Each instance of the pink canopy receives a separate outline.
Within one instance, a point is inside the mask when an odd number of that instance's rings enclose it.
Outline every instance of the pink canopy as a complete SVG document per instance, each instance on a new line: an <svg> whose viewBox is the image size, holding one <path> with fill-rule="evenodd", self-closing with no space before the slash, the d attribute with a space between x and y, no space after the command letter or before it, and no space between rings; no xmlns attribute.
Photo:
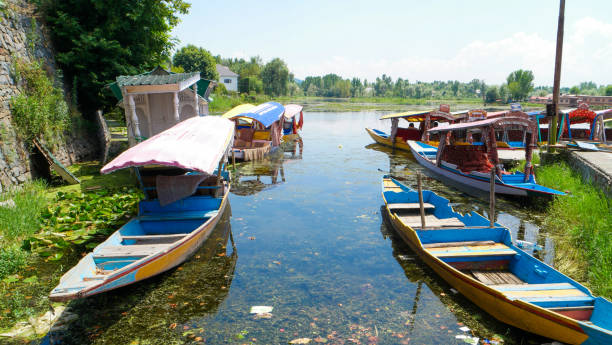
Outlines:
<svg viewBox="0 0 612 345"><path fill-rule="evenodd" d="M473 128L494 126L495 127L501 127L513 125L516 125L524 127L529 127L533 126L532 121L522 117L516 117L509 116L505 117L488 118L488 119L470 122L454 124L447 126L441 126L432 128L427 131L431 133L440 132L446 132L465 129Z"/></svg>
<svg viewBox="0 0 612 345"><path fill-rule="evenodd" d="M293 104L287 104L289 105L285 105L285 108L284 117L289 120L290 119L294 117L302 111L303 107L304 106Z"/></svg>
<svg viewBox="0 0 612 345"><path fill-rule="evenodd" d="M192 171L197 171L208 174L212 174L216 168L218 163L231 146L234 133L234 123L230 120L215 116L189 118L125 151L101 169L101 173L106 174L121 169L132 167L138 167L150 165L159 165L177 167Z"/></svg>

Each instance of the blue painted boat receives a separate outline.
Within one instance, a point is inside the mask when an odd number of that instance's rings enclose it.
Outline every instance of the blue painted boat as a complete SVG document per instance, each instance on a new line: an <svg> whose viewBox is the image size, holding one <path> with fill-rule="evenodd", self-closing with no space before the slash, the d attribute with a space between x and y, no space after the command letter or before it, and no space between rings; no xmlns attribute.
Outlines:
<svg viewBox="0 0 612 345"><path fill-rule="evenodd" d="M446 139L440 141L438 147L415 141L408 141L410 149L418 163L422 165L436 175L458 183L465 188L473 188L486 192L490 189L490 171L492 167L496 167L495 192L500 194L522 196L542 196L565 195L565 193L537 184L531 163L532 149L535 145L535 127L533 122L524 117L517 117L505 116L471 122L455 124L443 127L436 127L429 130L431 132L440 133L440 137ZM515 128L521 128L526 131L525 141L526 145L525 155L526 163L524 172L506 173L499 161L497 150L496 131L506 127ZM484 143L470 143L458 137L470 135L480 136ZM457 135L456 139L453 135Z"/></svg>
<svg viewBox="0 0 612 345"><path fill-rule="evenodd" d="M423 191L422 196L425 224L422 224L418 193L389 176L383 176L382 181L382 194L388 219L395 230L417 255L440 276L466 297L498 320L527 331L570 344L598 345L612 344L612 303L601 297L595 297L587 288L526 253L514 244L508 229L496 223L491 228L489 220L475 212L463 215L454 211L447 200L431 191Z"/></svg>
<svg viewBox="0 0 612 345"><path fill-rule="evenodd" d="M249 107L246 105L238 106L224 114L223 116L235 122L236 128L236 139L232 149L232 153L235 159L247 161L254 160L259 160L269 153L276 151L281 142L285 108L283 105L275 102L267 102L254 107ZM237 112L242 109L244 112Z"/></svg>
<svg viewBox="0 0 612 345"><path fill-rule="evenodd" d="M90 296L137 282L173 268L185 261L205 242L221 217L228 202L229 187L228 176L223 164L231 147L234 131L233 122L219 117L194 117L179 123L173 127L142 142L124 152L104 167L101 172L106 173L125 168L134 168L147 198L139 203L138 215L129 221L83 258L60 279L60 284L50 292L50 300L61 301Z"/></svg>

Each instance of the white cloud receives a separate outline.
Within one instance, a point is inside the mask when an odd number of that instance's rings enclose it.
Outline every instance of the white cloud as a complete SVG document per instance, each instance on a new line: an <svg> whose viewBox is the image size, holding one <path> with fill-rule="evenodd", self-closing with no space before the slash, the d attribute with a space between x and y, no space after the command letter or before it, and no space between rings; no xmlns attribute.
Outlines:
<svg viewBox="0 0 612 345"><path fill-rule="evenodd" d="M401 77L412 81L453 80L468 81L474 78L483 79L490 84L498 84L504 82L507 75L517 69L525 69L533 71L536 85L552 85L553 81L556 39L546 39L535 33L517 32L511 36L494 41L486 42L478 40L471 42L459 50L450 58L435 58L423 53L409 57L393 60L383 58L367 60L342 56L333 56L318 62L299 64L288 63L290 68L298 78L313 75L323 75L329 73L336 73L346 78L355 76L372 80L384 73L394 78ZM599 84L610 84L612 75L612 25L587 17L577 21L570 27L566 24L563 56L562 85L567 86L575 85L583 81L593 81Z"/></svg>

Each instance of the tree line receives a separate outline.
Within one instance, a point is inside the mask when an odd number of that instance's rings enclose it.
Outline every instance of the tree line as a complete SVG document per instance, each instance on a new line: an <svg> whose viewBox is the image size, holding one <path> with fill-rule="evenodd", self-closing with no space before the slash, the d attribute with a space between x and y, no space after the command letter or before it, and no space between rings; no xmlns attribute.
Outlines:
<svg viewBox="0 0 612 345"><path fill-rule="evenodd" d="M333 73L322 76L308 76L302 81L296 79L282 59L275 58L267 62L256 56L248 59L214 56L204 48L191 45L183 47L172 53L178 41L170 36L171 30L179 23L179 16L188 12L190 5L184 0L101 1L89 0L36 0L38 10L49 29L56 53L55 57L59 67L57 75L64 81L71 104L77 105L83 114L90 115L97 109L109 109L115 105L116 101L107 87L118 75L133 75L149 71L160 65L178 72L200 71L205 79L218 80L215 64L225 65L240 76L238 88L240 93L264 94L275 97L284 95L299 96L344 97L461 98L482 98L486 101L524 100L531 95L544 95L551 92L550 87L533 87L533 72L519 69L511 73L504 84L487 86L483 80L475 79L468 82L461 82L454 80L426 82L396 78L384 74L374 80L355 78L344 78ZM612 95L612 85L599 86L592 82L584 82L569 89L565 88L561 92L600 95Z"/></svg>

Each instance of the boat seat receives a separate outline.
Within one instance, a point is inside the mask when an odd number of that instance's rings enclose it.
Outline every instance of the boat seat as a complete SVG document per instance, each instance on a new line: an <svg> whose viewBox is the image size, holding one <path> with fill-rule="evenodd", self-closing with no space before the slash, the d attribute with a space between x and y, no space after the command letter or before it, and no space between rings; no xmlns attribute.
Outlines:
<svg viewBox="0 0 612 345"><path fill-rule="evenodd" d="M182 239L188 235L187 233L183 233L179 234L163 234L141 235L131 235L121 236L122 241L135 241L127 243L123 242L124 245L156 244L173 243Z"/></svg>
<svg viewBox="0 0 612 345"><path fill-rule="evenodd" d="M389 209L390 210L412 210L419 211L420 209L420 204L418 203L390 203L386 205ZM424 208L425 210L430 209L435 209L435 205L428 203L424 203Z"/></svg>
<svg viewBox="0 0 612 345"><path fill-rule="evenodd" d="M145 257L159 252L169 247L172 244L149 244L145 245L129 245L109 246L105 246L100 248L93 253L94 258L126 257Z"/></svg>
<svg viewBox="0 0 612 345"><path fill-rule="evenodd" d="M551 284L527 284L520 286L506 286L494 287L500 291L508 298L513 300L517 299L547 308L557 308L572 307L588 305L593 305L595 299L568 283L555 283Z"/></svg>
<svg viewBox="0 0 612 345"><path fill-rule="evenodd" d="M447 247L425 248L429 253L439 258L462 257L496 256L512 256L517 254L517 252L504 244L500 243L488 244L476 244L466 243L468 244Z"/></svg>
<svg viewBox="0 0 612 345"><path fill-rule="evenodd" d="M464 227L466 225L456 217L446 218L437 218L436 216L428 214L429 215L425 215L425 229L431 228L436 229ZM421 218L419 214L413 215L405 215L399 216L400 220L405 224L410 227L414 229L421 229Z"/></svg>
<svg viewBox="0 0 612 345"><path fill-rule="evenodd" d="M159 234L153 235L133 235L121 236L122 239L127 240L148 240L169 239L175 239L177 240L182 238L188 235L187 233L184 233L180 234L167 234L157 235Z"/></svg>
<svg viewBox="0 0 612 345"><path fill-rule="evenodd" d="M197 211L176 212L168 213L154 213L141 215L136 218L143 221L154 221L177 220L200 219L213 218L218 212L218 210L214 210L206 211L207 212Z"/></svg>

